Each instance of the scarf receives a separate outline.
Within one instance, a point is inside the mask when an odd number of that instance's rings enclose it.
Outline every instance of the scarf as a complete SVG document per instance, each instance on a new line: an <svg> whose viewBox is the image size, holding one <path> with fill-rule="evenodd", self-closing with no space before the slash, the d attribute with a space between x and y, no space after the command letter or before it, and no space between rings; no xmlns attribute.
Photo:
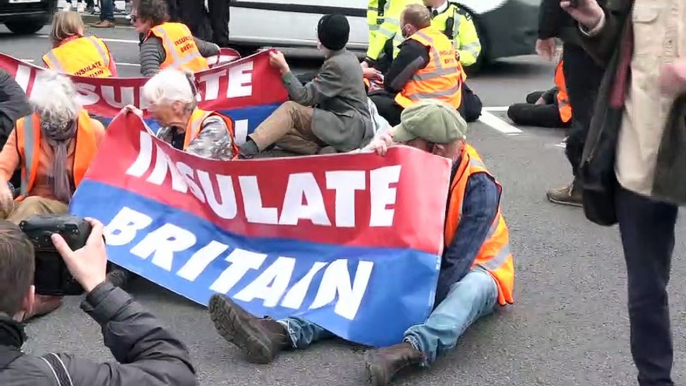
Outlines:
<svg viewBox="0 0 686 386"><path fill-rule="evenodd" d="M633 52L633 27L631 17L630 15L626 23L620 42L620 56L610 96L610 106L614 108L623 108L625 103L627 93L630 81L630 69Z"/></svg>
<svg viewBox="0 0 686 386"><path fill-rule="evenodd" d="M52 124L42 121L41 129L44 137L52 148L54 153L54 159L52 167L53 192L56 199L61 202L69 204L71 197L71 186L69 176L67 170L67 154L70 141L75 138L77 127L76 121L71 121L64 123L60 123Z"/></svg>
<svg viewBox="0 0 686 386"><path fill-rule="evenodd" d="M0 312L0 346L6 346L18 348L21 348L26 340L26 337L23 324L14 320L6 314Z"/></svg>

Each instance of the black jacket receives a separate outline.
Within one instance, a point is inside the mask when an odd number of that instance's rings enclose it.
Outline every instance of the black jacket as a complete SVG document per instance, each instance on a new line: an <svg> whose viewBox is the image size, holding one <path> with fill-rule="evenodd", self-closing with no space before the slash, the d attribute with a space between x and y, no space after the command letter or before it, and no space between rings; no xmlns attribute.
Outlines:
<svg viewBox="0 0 686 386"><path fill-rule="evenodd" d="M44 358L51 356L56 368L63 364L74 386L126 385L137 386L155 386L159 385L184 386L197 384L195 372L190 360L187 348L126 292L108 283L103 283L88 294L80 307L101 325L105 344L119 363L96 363L86 359L81 359L68 354L51 354L40 357L25 355L19 357L9 364L4 370L0 370L0 385L5 386L31 385L36 386L53 386L58 385L55 374ZM13 354L7 351L9 346L15 350L23 344L23 326L6 318L0 318L0 344L5 346L0 348L0 356Z"/></svg>
<svg viewBox="0 0 686 386"><path fill-rule="evenodd" d="M0 146L4 145L8 137L14 126L16 120L32 113L32 109L25 93L21 87L7 71L0 69Z"/></svg>
<svg viewBox="0 0 686 386"><path fill-rule="evenodd" d="M558 38L565 43L572 44L581 45L581 40L580 33L574 21L569 14L560 7L560 0L542 0L540 5L539 12L538 37L540 39Z"/></svg>

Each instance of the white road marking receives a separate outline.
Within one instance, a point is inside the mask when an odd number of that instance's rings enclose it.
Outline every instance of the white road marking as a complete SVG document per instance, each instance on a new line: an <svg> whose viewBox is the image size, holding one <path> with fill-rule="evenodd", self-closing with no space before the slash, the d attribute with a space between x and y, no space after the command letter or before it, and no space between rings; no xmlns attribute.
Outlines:
<svg viewBox="0 0 686 386"><path fill-rule="evenodd" d="M519 134L523 132L523 131L513 126L501 119L487 111L482 111L482 115L478 120L485 124L502 133L512 135Z"/></svg>
<svg viewBox="0 0 686 386"><path fill-rule="evenodd" d="M137 40L119 39L107 38L100 38L105 42L125 43L134 44L139 44L140 42L141 41ZM36 35L42 38L49 38L49 36L47 35Z"/></svg>
<svg viewBox="0 0 686 386"><path fill-rule="evenodd" d="M485 107L481 110L492 112L504 112L508 110L509 108L509 106L498 106L494 107Z"/></svg>
<svg viewBox="0 0 686 386"><path fill-rule="evenodd" d="M116 62L116 65L119 66L125 66L136 67L140 67L140 64L134 63L130 63Z"/></svg>
<svg viewBox="0 0 686 386"><path fill-rule="evenodd" d="M32 59L19 59L24 62L32 63L35 61Z"/></svg>

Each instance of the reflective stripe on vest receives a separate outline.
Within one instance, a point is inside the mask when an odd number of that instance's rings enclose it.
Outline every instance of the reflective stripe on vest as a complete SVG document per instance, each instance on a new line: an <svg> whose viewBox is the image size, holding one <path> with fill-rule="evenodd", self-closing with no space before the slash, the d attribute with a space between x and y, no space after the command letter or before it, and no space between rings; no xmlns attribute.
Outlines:
<svg viewBox="0 0 686 386"><path fill-rule="evenodd" d="M570 104L565 81L563 69L563 62L561 59L558 64L556 69L554 81L557 88L558 89L557 96L558 107L561 120L566 123L572 119L572 109Z"/></svg>
<svg viewBox="0 0 686 386"><path fill-rule="evenodd" d="M202 128L202 125L206 118L213 116L219 116L226 124L228 133L230 137L232 146L232 151L234 156L238 156L239 149L236 143L234 133L234 124L233 119L217 112L207 111L195 108L187 125L184 140L184 152L192 141L199 135Z"/></svg>
<svg viewBox="0 0 686 386"><path fill-rule="evenodd" d="M187 70L193 72L197 72L209 69L206 59L200 53L193 37L190 31L186 25L179 23L171 23L167 22L153 28L149 31L148 36L153 35L161 39L166 57L164 62L160 64L160 69L171 68L182 70ZM180 40L184 40L179 44L189 48L184 52L180 52L180 48L177 48L177 44Z"/></svg>
<svg viewBox="0 0 686 386"><path fill-rule="evenodd" d="M498 288L498 301L500 305L513 304L514 270L514 259L511 252L509 241L509 232L499 207L497 213L492 223L487 236L475 259L473 266L479 266L488 271L495 281ZM460 164L454 178L451 182L450 193L444 238L446 246L450 244L462 219L463 202L470 176L479 173L486 173L497 185L499 190L502 191L502 187L488 171L475 149L465 144Z"/></svg>
<svg viewBox="0 0 686 386"><path fill-rule="evenodd" d="M110 56L106 46L103 41L96 37L92 36L83 37L67 42L60 46L51 50L44 55L43 60L49 68L59 72L75 76L94 77L110 77L112 74L109 68L110 64Z"/></svg>
<svg viewBox="0 0 686 386"><path fill-rule="evenodd" d="M415 74L396 97L395 101L404 109L424 99L437 99L447 103L457 109L461 104L461 94L462 76L459 63L456 57L456 52L452 44L443 33L432 27L427 27L417 32L410 37L429 48L429 63Z"/></svg>
<svg viewBox="0 0 686 386"><path fill-rule="evenodd" d="M16 125L17 147L20 156L21 166L21 173L20 200L27 196L33 187L39 165L39 153L41 149L41 141L40 120L36 113L18 120ZM78 116L72 172L72 177L75 187L78 187L97 151L97 141L94 133L91 129L91 119L85 109Z"/></svg>

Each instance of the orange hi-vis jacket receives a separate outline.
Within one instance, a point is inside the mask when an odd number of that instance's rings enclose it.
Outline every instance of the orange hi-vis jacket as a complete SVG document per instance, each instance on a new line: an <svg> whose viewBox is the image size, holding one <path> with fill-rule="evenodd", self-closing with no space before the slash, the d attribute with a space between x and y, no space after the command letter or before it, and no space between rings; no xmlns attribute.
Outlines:
<svg viewBox="0 0 686 386"><path fill-rule="evenodd" d="M185 24L180 23L166 22L151 29L146 37L146 41L151 36L155 36L161 39L166 56L164 62L160 64L160 69L172 68L180 70L187 70L195 73L201 71L209 69L207 61L200 53L190 30Z"/></svg>
<svg viewBox="0 0 686 386"><path fill-rule="evenodd" d="M41 147L41 124L39 116L35 114L19 119L16 124L17 148L21 161L21 175L20 200L27 196L33 187L39 166ZM74 164L72 169L74 186L78 187L97 152L97 137L91 127L91 119L86 110L82 110L78 116L75 143Z"/></svg>
<svg viewBox="0 0 686 386"><path fill-rule="evenodd" d="M558 90L557 97L559 112L561 120L566 123L570 121L572 117L572 110L567 92L565 79L563 71L563 62L561 59L558 64L556 69L554 81L556 86Z"/></svg>
<svg viewBox="0 0 686 386"><path fill-rule="evenodd" d="M231 139L232 139L232 149L234 156L237 156L239 151L238 145L236 144L234 132L234 123L233 119L219 113L210 111L206 111L199 109L195 109L192 114L186 128L183 147L184 151L188 148L189 144L199 135L202 128L202 125L206 118L213 116L218 116L225 122Z"/></svg>
<svg viewBox="0 0 686 386"><path fill-rule="evenodd" d="M498 301L500 305L512 304L514 300L513 296L514 278L514 259L510 249L508 229L499 207L488 235L475 260L474 266L479 266L489 272L496 282L498 289ZM495 181L501 192L503 188L486 168L481 158L473 147L465 144L460 164L450 186L449 199L444 238L446 246L450 245L461 219L463 201L470 176L477 173L485 173Z"/></svg>
<svg viewBox="0 0 686 386"><path fill-rule="evenodd" d="M82 37L66 42L58 47L54 48L43 56L43 60L47 67L53 70L70 75L88 77L111 77L112 73L109 68L111 59L108 48L102 40L93 36Z"/></svg>
<svg viewBox="0 0 686 386"><path fill-rule="evenodd" d="M456 109L460 107L462 99L461 91L462 81L462 75L454 46L450 40L439 30L432 26L421 29L409 37L429 48L429 63L415 74L406 84L402 91L396 95L395 102L404 108L408 107L424 99L436 99L447 103Z"/></svg>

